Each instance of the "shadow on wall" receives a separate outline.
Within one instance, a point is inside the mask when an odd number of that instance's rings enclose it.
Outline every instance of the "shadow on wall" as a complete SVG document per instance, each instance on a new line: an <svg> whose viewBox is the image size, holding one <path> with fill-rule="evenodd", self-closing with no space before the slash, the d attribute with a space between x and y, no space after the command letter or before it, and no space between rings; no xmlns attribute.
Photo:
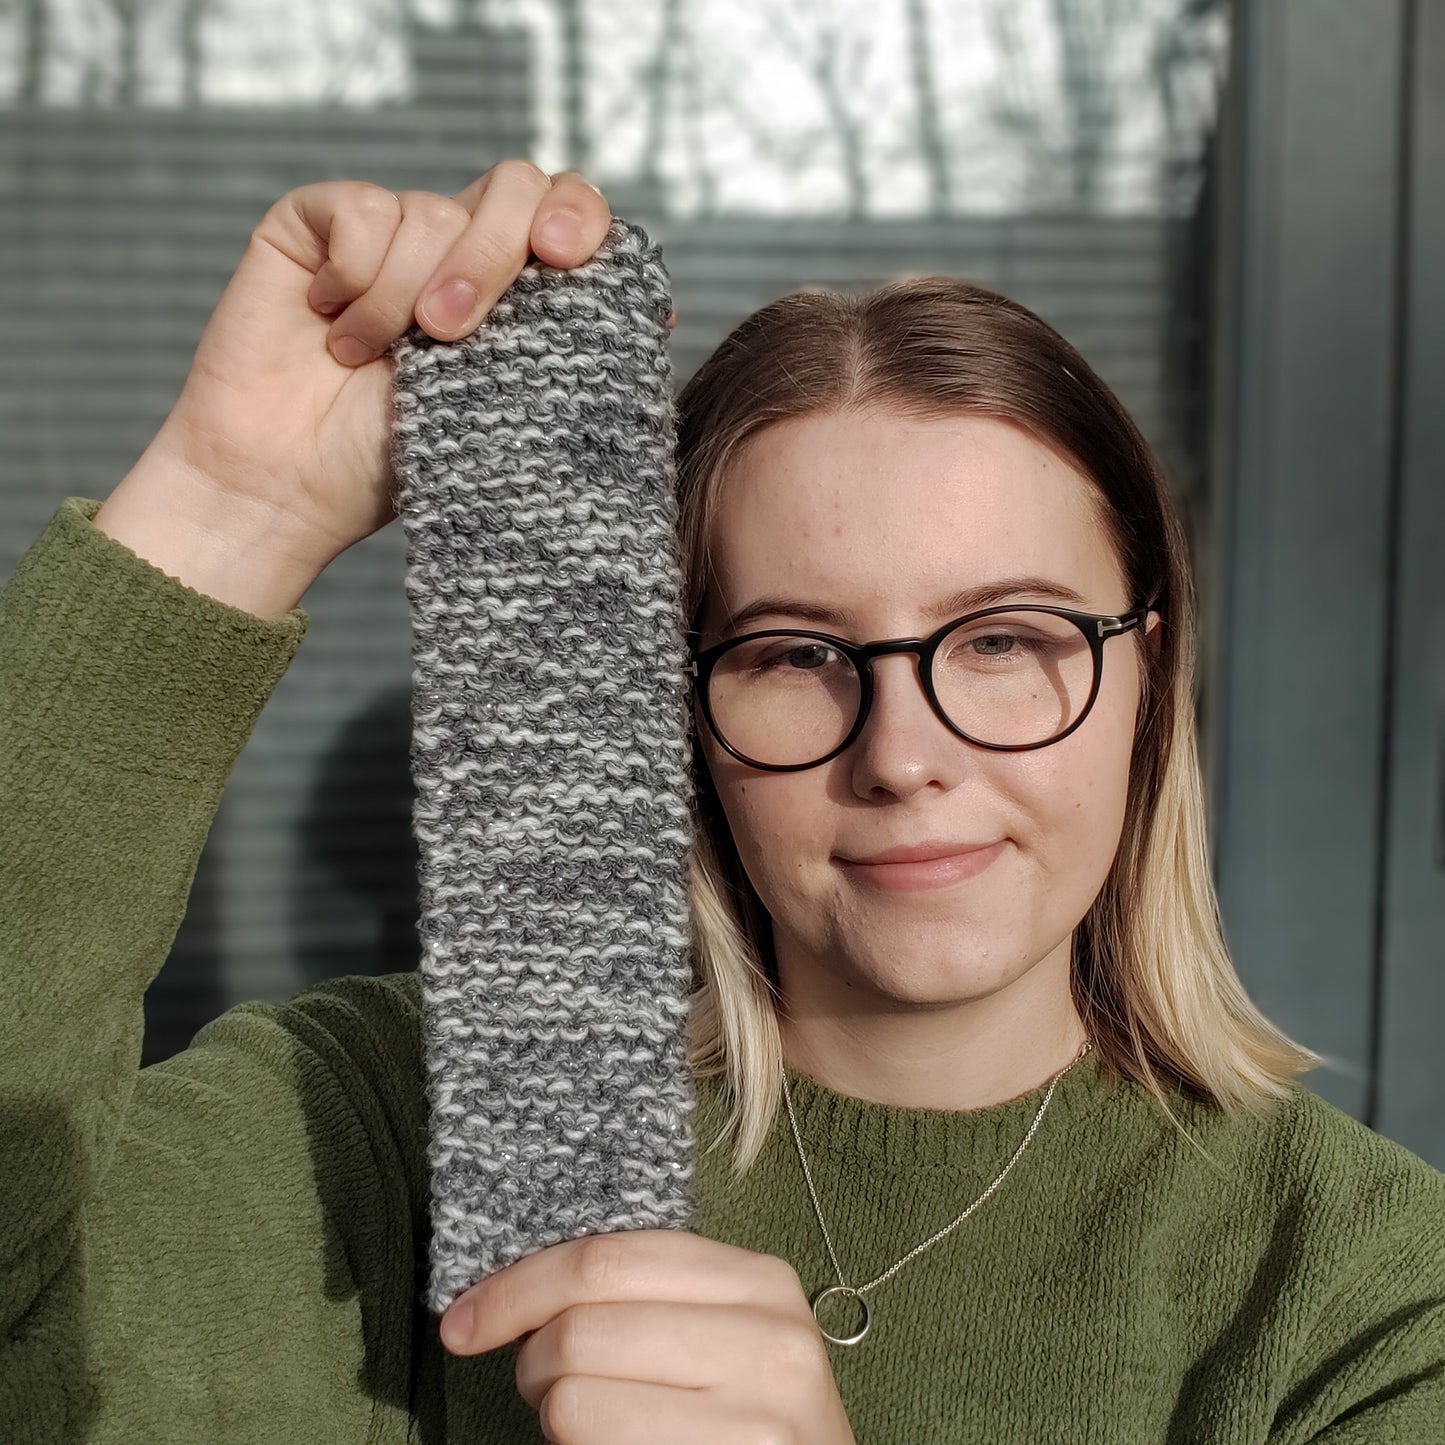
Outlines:
<svg viewBox="0 0 1445 1445"><path fill-rule="evenodd" d="M343 725L317 760L294 844L295 869L288 898L280 900L295 977L293 993L319 981L345 975L375 975L413 970L417 965L417 854L411 830L412 786L409 767L411 728L409 687L380 691ZM231 1001L222 970L227 948L223 917L226 869L237 865L227 854L232 831L216 825L201 855L184 919L167 962L147 993L143 1067L186 1049L198 1029L222 1013Z"/></svg>
<svg viewBox="0 0 1445 1445"><path fill-rule="evenodd" d="M318 764L297 839L298 875L291 896L291 932L295 952L298 990L316 982L346 974L380 974L413 970L417 965L417 852L411 829L413 789L409 766L412 725L408 687L379 692L337 732Z"/></svg>

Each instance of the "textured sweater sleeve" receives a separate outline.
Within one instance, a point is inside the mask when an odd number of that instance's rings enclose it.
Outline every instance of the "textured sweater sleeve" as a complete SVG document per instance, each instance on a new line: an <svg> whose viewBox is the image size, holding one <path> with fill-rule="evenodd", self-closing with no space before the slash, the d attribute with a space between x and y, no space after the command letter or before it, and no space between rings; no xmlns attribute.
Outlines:
<svg viewBox="0 0 1445 1445"><path fill-rule="evenodd" d="M1445 1389L1437 1372L1434 1376L1407 1380L1398 1386L1398 1393L1386 1392L1380 1398L1370 1401L1311 1439L1310 1445L1436 1445L1445 1433Z"/></svg>
<svg viewBox="0 0 1445 1445"><path fill-rule="evenodd" d="M1308 1101L1295 1117L1298 1155L1327 1162L1327 1167L1313 1175L1297 1175L1281 1189L1287 1202L1275 1229L1285 1247L1275 1257L1306 1288L1281 1290L1278 1298L1300 1325L1285 1375L1293 1384L1279 1401L1269 1440L1284 1445L1436 1445L1445 1440L1445 1176L1403 1148L1304 1095Z"/></svg>
<svg viewBox="0 0 1445 1445"><path fill-rule="evenodd" d="M1287 1419L1293 1405L1302 1416L1331 1421L1309 1439L1310 1445L1436 1445L1445 1439L1445 1192L1439 1176L1420 1168L1423 1186L1417 1197L1391 1201L1397 1211L1358 1252L1352 1283L1326 1305L1325 1314L1333 1317L1338 1347L1284 1411Z"/></svg>
<svg viewBox="0 0 1445 1445"><path fill-rule="evenodd" d="M177 1059L140 1071L144 994L172 944L223 786L258 716L305 636L305 612L264 620L197 593L144 562L91 524L99 503L69 498L26 554L0 597L0 1298L0 1437L7 1441L372 1439L379 1415L406 1411L410 1360L391 1378L378 1340L406 1350L416 1179L393 1146L404 1129L419 1130L419 1085L390 1045L416 1027L416 1002L403 976L320 985L283 1007L245 1005L212 1024ZM365 1278L388 1255L396 1267L390 1282Z"/></svg>

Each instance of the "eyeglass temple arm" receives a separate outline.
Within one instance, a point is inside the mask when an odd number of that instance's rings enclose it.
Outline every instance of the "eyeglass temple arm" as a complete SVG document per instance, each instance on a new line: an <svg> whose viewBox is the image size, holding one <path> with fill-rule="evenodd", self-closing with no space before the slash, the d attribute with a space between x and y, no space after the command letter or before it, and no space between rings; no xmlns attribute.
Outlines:
<svg viewBox="0 0 1445 1445"><path fill-rule="evenodd" d="M1105 617L1097 619L1096 623L1098 634L1101 638L1135 629L1143 624L1152 610L1149 605L1116 618Z"/></svg>

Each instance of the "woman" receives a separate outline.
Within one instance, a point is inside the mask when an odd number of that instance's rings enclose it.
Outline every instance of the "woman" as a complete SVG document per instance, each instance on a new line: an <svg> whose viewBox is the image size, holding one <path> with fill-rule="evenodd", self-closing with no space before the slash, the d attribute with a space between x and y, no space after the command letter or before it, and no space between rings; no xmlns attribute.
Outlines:
<svg viewBox="0 0 1445 1445"><path fill-rule="evenodd" d="M679 460L697 679L700 827L694 895L702 985L693 1015L700 1155L696 1229L600 1235L538 1252L467 1291L437 1328L417 1305L427 1214L416 975L331 981L278 1008L248 1004L210 1025L179 1058L137 1075L143 991L162 963L226 774L305 629L296 603L331 559L387 522L388 344L414 320L443 340L471 332L532 251L556 266L584 261L606 233L606 202L580 178L506 163L452 199L341 182L293 191L267 213L204 335L183 394L150 448L104 504L66 503L0 600L7 698L4 970L6 1438L416 1440L622 1442L1325 1441L1436 1440L1445 1417L1445 1179L1291 1084L1314 1061L1253 1011L1227 964L1208 881L1192 730L1192 593L1179 530L1148 448L1083 360L1023 309L950 282L906 283L866 298L791 297L744 323L683 394Z"/></svg>

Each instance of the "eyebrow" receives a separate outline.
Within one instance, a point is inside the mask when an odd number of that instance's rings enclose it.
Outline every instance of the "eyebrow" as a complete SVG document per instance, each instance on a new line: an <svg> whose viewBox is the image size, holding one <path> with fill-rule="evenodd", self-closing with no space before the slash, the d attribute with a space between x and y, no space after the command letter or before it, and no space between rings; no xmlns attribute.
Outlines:
<svg viewBox="0 0 1445 1445"><path fill-rule="evenodd" d="M924 609L924 617L939 622L1024 596L1050 599L1079 606L1085 605L1085 599L1076 591L1059 583L1041 577L1014 577L977 585L951 593ZM793 617L831 626L847 625L851 618L850 612L795 598L775 594L755 600L729 616L723 627L723 634L733 633L761 617L776 615Z"/></svg>

